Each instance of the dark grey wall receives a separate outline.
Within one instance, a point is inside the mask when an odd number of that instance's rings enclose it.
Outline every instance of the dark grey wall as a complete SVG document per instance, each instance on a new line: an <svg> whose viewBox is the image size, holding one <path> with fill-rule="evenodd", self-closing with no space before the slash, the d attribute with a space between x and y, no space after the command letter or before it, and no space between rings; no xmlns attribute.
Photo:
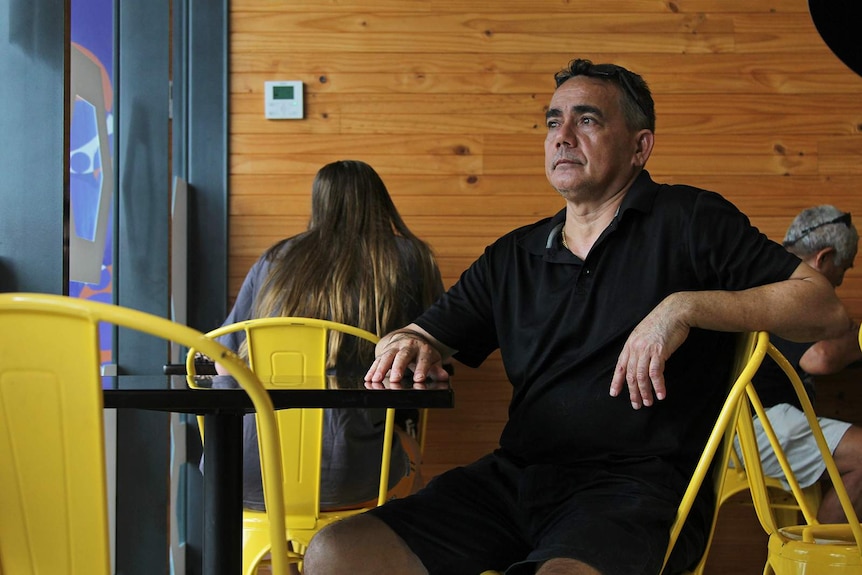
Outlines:
<svg viewBox="0 0 862 575"><path fill-rule="evenodd" d="M170 214L171 196L169 96L170 92L170 0L148 0L144 2L114 1L115 32L115 165L117 185L116 208L115 297L117 304L170 318ZM117 413L117 501L116 572L124 575L169 572L169 489L170 417L169 413L123 410ZM169 386L166 378L160 375L163 365L170 360L167 342L132 331L118 330L116 344L116 360L121 388L163 388Z"/></svg>
<svg viewBox="0 0 862 575"><path fill-rule="evenodd" d="M228 0L149 0L141 2L115 2L115 184L115 295L117 303L169 318L169 222L172 175L184 177L189 185L190 205L189 324L205 331L220 324L227 313L227 234ZM70 0L0 0L0 291L68 292L68 259L64 253L69 191L67 74ZM123 410L118 415L117 574L168 573L168 507L169 415L164 413ZM117 337L117 360L121 387L166 387L166 377L157 375L168 358L167 345L122 331ZM200 486L196 470L198 453L190 447L191 459L185 470L192 480L184 497L189 505L187 560L188 573L200 573ZM173 126L170 122L170 61L174 62ZM169 35L171 8L174 14L173 54Z"/></svg>
<svg viewBox="0 0 862 575"><path fill-rule="evenodd" d="M200 330L207 331L221 325L227 314L228 143L228 44L229 0L174 0L173 139L174 174L183 178L188 182L189 201L188 324ZM186 444L188 461L184 466L186 517L184 535L187 575L196 575L205 572L201 531L202 479L198 466L201 448L194 418L190 418Z"/></svg>
<svg viewBox="0 0 862 575"><path fill-rule="evenodd" d="M187 86L188 122L187 160L190 203L190 224L189 253L195 256L189 260L189 325L203 331L208 331L220 326L227 314L228 168L227 170L229 97L228 84L228 44L229 0L188 0L188 82Z"/></svg>
<svg viewBox="0 0 862 575"><path fill-rule="evenodd" d="M119 185L117 221L117 303L170 318L170 294L169 227L173 176L183 177L188 183L189 214L188 325L206 331L220 325L227 313L227 234L228 0L149 0L145 2L115 2L117 39L115 82L117 100L116 169ZM123 488L118 490L117 514L123 520L117 531L117 573L160 573L166 570L168 537L168 470L169 415L131 411L118 414L118 479ZM184 466L186 517L180 519L181 538L185 540L186 570L189 575L202 572L200 529L202 488L198 466L200 447L196 428L188 431L189 462ZM154 374L168 361L168 349L162 344L131 334L118 334L118 365L123 374ZM166 387L165 377L142 376L119 378L123 387ZM173 38L169 36L171 11L173 15Z"/></svg>
<svg viewBox="0 0 862 575"><path fill-rule="evenodd" d="M65 97L67 86L64 71L69 37L66 17L67 0L0 0L0 291L29 291L58 294L67 293L68 272L64 250L64 212L68 203L67 104Z"/></svg>

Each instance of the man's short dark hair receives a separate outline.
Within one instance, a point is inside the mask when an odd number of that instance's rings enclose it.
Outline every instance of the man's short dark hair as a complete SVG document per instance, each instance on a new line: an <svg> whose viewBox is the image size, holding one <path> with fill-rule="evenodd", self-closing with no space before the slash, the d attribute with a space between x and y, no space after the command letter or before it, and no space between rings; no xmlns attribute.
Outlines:
<svg viewBox="0 0 862 575"><path fill-rule="evenodd" d="M627 125L634 130L646 129L655 132L655 108L649 87L641 76L622 67L614 64L593 64L590 60L582 59L575 59L569 62L568 67L555 73L556 88L575 76L583 76L600 79L616 84L622 96L622 106Z"/></svg>

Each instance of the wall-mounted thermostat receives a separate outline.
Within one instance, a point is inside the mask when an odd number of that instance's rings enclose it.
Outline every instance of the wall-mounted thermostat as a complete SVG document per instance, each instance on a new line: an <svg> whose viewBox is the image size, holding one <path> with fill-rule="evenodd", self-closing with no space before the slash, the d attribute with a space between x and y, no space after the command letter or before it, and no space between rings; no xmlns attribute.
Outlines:
<svg viewBox="0 0 862 575"><path fill-rule="evenodd" d="M265 118L270 119L300 119L304 118L303 97L303 81L265 81Z"/></svg>

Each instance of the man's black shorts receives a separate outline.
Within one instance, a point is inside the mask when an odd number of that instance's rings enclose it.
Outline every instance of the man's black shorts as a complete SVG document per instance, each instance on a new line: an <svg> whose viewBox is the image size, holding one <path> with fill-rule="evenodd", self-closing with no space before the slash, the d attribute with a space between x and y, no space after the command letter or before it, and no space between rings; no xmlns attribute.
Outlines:
<svg viewBox="0 0 862 575"><path fill-rule="evenodd" d="M487 456L468 466L454 469L437 477L417 494L368 511L385 522L401 537L421 560L431 575L477 575L485 570L508 571L507 575L533 574L537 564L552 558L574 558L592 566L606 575L656 574L665 556L669 533L686 481L672 470L665 478L656 477L654 465L648 481L638 474L644 466L570 468L546 464L520 467L498 452ZM701 505L693 510L688 524L676 546L669 572L680 571L694 563L703 551L710 510Z"/></svg>

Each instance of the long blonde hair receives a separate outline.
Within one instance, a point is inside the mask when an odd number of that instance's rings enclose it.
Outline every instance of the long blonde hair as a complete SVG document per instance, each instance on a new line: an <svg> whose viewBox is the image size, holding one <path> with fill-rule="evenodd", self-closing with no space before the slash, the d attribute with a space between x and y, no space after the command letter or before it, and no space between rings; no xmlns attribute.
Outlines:
<svg viewBox="0 0 862 575"><path fill-rule="evenodd" d="M398 212L381 178L370 165L357 160L343 160L328 164L319 170L313 182L311 216L307 231L273 245L264 255L270 260L269 273L259 292L253 312L255 317L300 316L327 319L363 328L380 336L413 320L407 308L422 310L431 304L441 291L440 273L431 249L408 229ZM370 342L346 346L340 334L332 333L329 344L328 367L333 367L337 360L369 365L374 353Z"/></svg>

